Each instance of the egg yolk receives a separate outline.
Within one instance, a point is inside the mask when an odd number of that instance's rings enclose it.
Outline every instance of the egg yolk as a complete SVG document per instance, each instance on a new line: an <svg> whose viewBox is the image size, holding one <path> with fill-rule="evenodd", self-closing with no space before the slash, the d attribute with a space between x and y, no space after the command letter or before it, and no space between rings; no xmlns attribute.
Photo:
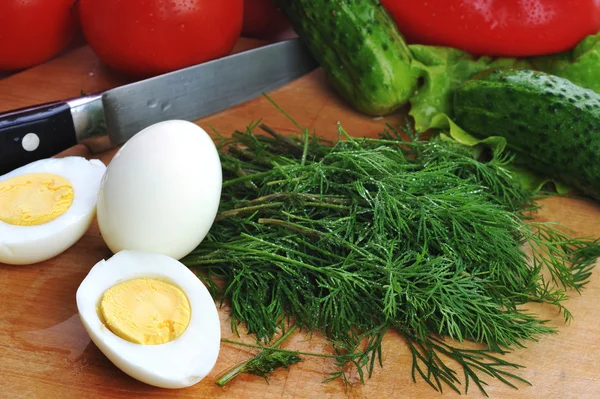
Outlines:
<svg viewBox="0 0 600 399"><path fill-rule="evenodd" d="M110 331L122 338L133 343L153 345L165 343L174 340L184 332L190 321L191 314L189 301L183 291L174 285L161 280L145 278L139 278L120 283L110 288L104 293L99 306L99 313L101 318Z"/></svg>
<svg viewBox="0 0 600 399"><path fill-rule="evenodd" d="M24 226L40 225L53 220L65 213L72 204L74 197L74 190L69 181L61 176L48 173L36 173L12 177L0 182L0 221L13 225Z"/></svg>

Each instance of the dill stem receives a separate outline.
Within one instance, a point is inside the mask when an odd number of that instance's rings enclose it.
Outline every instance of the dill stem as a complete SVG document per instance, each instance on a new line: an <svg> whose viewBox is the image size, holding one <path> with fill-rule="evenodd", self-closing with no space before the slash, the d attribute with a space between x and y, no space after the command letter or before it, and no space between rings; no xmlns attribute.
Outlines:
<svg viewBox="0 0 600 399"><path fill-rule="evenodd" d="M222 188L224 188L237 184L241 182L244 182L258 178L268 176L273 172L269 171L265 171L267 172L263 172L247 175L241 176L235 179L231 179L223 182L222 184Z"/></svg>
<svg viewBox="0 0 600 399"><path fill-rule="evenodd" d="M230 340L226 339L222 339L221 342L255 349L268 350L285 353L315 357L330 359L337 359L341 357L338 355L332 355L320 353L312 352L299 351L295 350L282 349L275 346L279 341L279 340L272 346L264 346L255 344L251 344ZM353 356L359 355L363 354L359 352L360 353L349 353L344 356L349 358ZM244 362L239 365L249 362L247 361Z"/></svg>
<svg viewBox="0 0 600 399"><path fill-rule="evenodd" d="M228 249L251 254L259 255L288 264L297 266L318 272L323 271L319 268L306 263L298 261L279 255L258 250L229 244L222 244L218 246L223 249ZM249 236L242 234L244 236L257 241L265 242L262 239Z"/></svg>
<svg viewBox="0 0 600 399"><path fill-rule="evenodd" d="M329 204L347 205L350 204L350 200L346 198L342 197L336 197L294 192L295 193L283 192L279 192L271 194L266 195L247 201L251 204L268 201L281 199L282 198L297 198L311 202L325 202Z"/></svg>
<svg viewBox="0 0 600 399"><path fill-rule="evenodd" d="M315 236L316 238L320 238L324 235L322 232L295 224L278 219L270 218L259 218L257 223L268 225L266 224L272 225L276 225L281 227L301 234Z"/></svg>
<svg viewBox="0 0 600 399"><path fill-rule="evenodd" d="M303 152L303 146L299 144L292 139L288 136L282 135L266 125L262 124L259 127L279 141L285 144L291 148L299 152Z"/></svg>
<svg viewBox="0 0 600 399"><path fill-rule="evenodd" d="M225 385L240 374L244 372L247 365L252 359L251 358L233 367L217 380L216 384L220 386L224 386ZM225 339L221 339L222 342L251 347L264 349L276 349L296 331L297 327L294 325L288 329L288 331L284 334L272 345L268 347L264 347L256 345L249 345Z"/></svg>
<svg viewBox="0 0 600 399"><path fill-rule="evenodd" d="M242 214L247 214L267 208L279 208L284 203L278 202L273 203L263 204L245 207L228 210L221 212L216 216L215 221L218 221L229 217L238 216Z"/></svg>

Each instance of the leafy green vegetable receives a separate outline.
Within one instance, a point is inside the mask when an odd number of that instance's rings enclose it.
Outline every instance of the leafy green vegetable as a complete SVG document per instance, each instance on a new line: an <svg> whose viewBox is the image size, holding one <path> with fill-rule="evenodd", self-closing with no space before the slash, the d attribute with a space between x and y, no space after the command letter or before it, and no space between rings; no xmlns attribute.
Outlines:
<svg viewBox="0 0 600 399"><path fill-rule="evenodd" d="M331 143L310 135L306 129L301 137L283 136L264 126L260 126L272 137L252 133L256 125L219 143L224 175L221 209L208 236L198 248L182 260L204 280L213 295L231 303L232 329L242 323L259 339L267 342L289 321L309 331L321 331L332 341L339 369L330 378L346 378L346 364L354 364L362 380L365 367L370 376L377 358L380 362L382 335L392 327L404 335L410 344L414 359L413 371L438 390L445 384L458 392L458 376L438 355L446 355L464 370L466 382L472 380L484 392L480 372L509 383L522 378L505 370L520 366L500 360L495 356L555 330L537 317L522 310L519 305L534 301L558 306L567 321L571 316L563 304L570 289L580 290L585 286L600 250L599 241L573 238L553 224L531 222L525 214L535 208L533 194L522 188L507 169L511 159L498 150L487 163L479 160L484 154L454 141L439 139L423 141L410 130L411 141L401 140L401 132L391 128L380 139L352 138L339 126L339 140ZM477 352L461 350L442 341L442 337L474 341L484 346ZM525 244L531 248L530 257L521 249Z"/></svg>
<svg viewBox="0 0 600 399"><path fill-rule="evenodd" d="M418 45L408 46L413 55L412 64L422 83L415 95L409 101L411 106L409 113L415 122L415 128L419 131L434 129L446 134L450 138L466 145L487 146L498 151L503 151L507 141L501 137L492 137L480 140L464 130L452 121L452 108L451 95L456 88L477 73L489 68L510 67L535 69L563 77L580 86L600 92L600 33L584 38L572 51L545 56L522 58L507 58L475 57L463 51L449 47ZM550 182L550 178L514 165L509 167L516 178L530 190L539 190ZM570 187L560 182L552 182L560 195L570 191Z"/></svg>
<svg viewBox="0 0 600 399"><path fill-rule="evenodd" d="M444 123L444 117L452 117L451 96L452 91L476 73L486 69L502 67L511 67L536 69L566 78L580 86L600 92L600 32L582 40L572 51L546 56L523 58L507 58L475 57L463 51L449 47L421 45L409 45L413 58L412 64L418 75L422 80L422 84L418 91L410 100L411 107L410 114L414 119L416 130L423 131L432 128L449 127Z"/></svg>
<svg viewBox="0 0 600 399"><path fill-rule="evenodd" d="M595 91L600 93L600 33L585 38L571 51L559 54L533 58L530 61L534 69L540 70L549 73L568 79L575 84Z"/></svg>
<svg viewBox="0 0 600 399"><path fill-rule="evenodd" d="M409 47L413 55L412 67L423 81L416 94L409 99L411 107L409 114L414 118L416 131L423 131L433 127L432 120L439 115L451 115L452 106L451 99L451 92L472 76L480 71L491 68L514 66L528 67L527 61L512 58L500 59L494 59L490 57L483 57L477 58L463 51L449 47L418 45L410 45Z"/></svg>

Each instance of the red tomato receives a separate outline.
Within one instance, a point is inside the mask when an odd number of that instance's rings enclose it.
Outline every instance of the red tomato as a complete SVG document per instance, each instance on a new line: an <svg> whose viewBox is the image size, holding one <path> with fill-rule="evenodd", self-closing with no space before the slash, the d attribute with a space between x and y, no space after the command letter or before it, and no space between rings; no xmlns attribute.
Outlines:
<svg viewBox="0 0 600 399"><path fill-rule="evenodd" d="M291 27L290 23L283 14L277 8L271 0L244 0L244 18L242 32L242 36L264 39L272 38Z"/></svg>
<svg viewBox="0 0 600 399"><path fill-rule="evenodd" d="M99 58L108 66L122 73L137 77L146 77L164 73L228 55L236 44L241 32L243 13L243 0L79 0L78 5L82 30L90 46Z"/></svg>
<svg viewBox="0 0 600 399"><path fill-rule="evenodd" d="M478 55L505 56L526 56L548 54L564 51L573 47L587 35L600 31L600 1L594 0L430 0L424 1L382 0L383 5L390 11L400 30L410 43L418 43L449 46L459 48Z"/></svg>
<svg viewBox="0 0 600 399"><path fill-rule="evenodd" d="M77 17L72 8L74 0L0 0L0 70L14 71L30 67L48 60L64 49L74 36L77 25Z"/></svg>

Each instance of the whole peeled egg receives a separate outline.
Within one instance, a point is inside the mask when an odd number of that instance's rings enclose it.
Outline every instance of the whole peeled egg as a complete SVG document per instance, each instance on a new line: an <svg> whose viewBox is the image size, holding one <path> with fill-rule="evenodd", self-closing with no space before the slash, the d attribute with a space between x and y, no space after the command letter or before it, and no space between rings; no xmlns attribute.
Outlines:
<svg viewBox="0 0 600 399"><path fill-rule="evenodd" d="M213 223L218 210L221 195L222 173L219 155L212 139L201 127L191 122L180 120L169 120L154 124L140 131L121 147L109 164L102 181L97 206L97 219L103 239L113 254L123 250L138 250L162 253L176 259L180 259L192 251L205 237Z"/></svg>

